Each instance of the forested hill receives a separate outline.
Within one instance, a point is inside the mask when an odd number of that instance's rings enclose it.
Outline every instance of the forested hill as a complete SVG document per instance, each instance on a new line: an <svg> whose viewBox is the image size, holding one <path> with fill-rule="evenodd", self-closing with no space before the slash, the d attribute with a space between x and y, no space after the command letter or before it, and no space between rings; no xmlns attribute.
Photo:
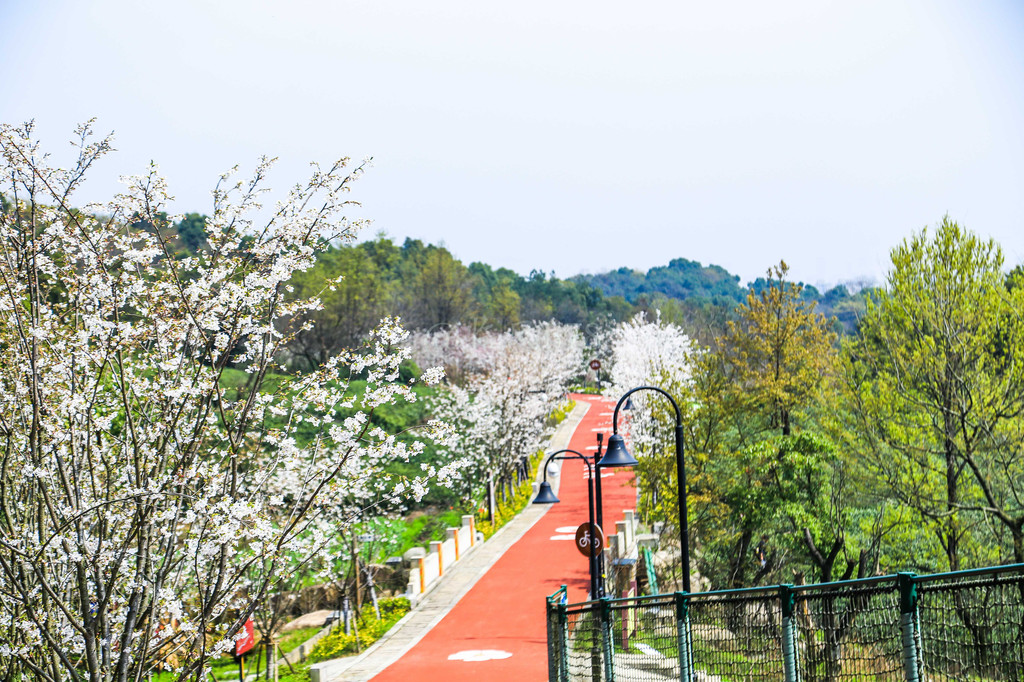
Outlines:
<svg viewBox="0 0 1024 682"><path fill-rule="evenodd" d="M645 273L625 267L605 273L593 275L577 275L573 280L588 283L600 289L606 296L621 296L633 304L642 296L655 296L660 295L681 300L699 298L723 305L733 305L744 301L747 293L746 289L740 285L739 277L716 265L703 266L700 262L677 258L670 261L668 265L653 267Z"/></svg>
<svg viewBox="0 0 1024 682"><path fill-rule="evenodd" d="M628 319L640 310L660 311L663 319L679 324L698 337L721 331L738 304L744 302L750 290L759 291L767 284L762 278L742 287L739 277L719 266L678 258L644 273L624 267L607 273L559 279L555 274L533 271L527 276L479 262L464 264L445 247L407 238L401 245L380 234L374 239L356 244L333 246L321 255L314 269L296 276L292 283L299 296L323 290L328 279L344 274L344 279L322 294L325 309L317 314L316 334L304 335L296 351L314 361L355 343L385 315L400 315L405 325L414 329L441 328L461 323L479 329L510 329L532 321L551 320L580 325L585 328ZM811 286L802 286L802 298L818 303L820 313L836 317L846 330L852 330L864 299L838 286L823 294ZM189 213L176 227L178 234L173 247L189 253L205 247L204 216Z"/></svg>
<svg viewBox="0 0 1024 682"><path fill-rule="evenodd" d="M664 299L686 302L691 310L705 310L719 308L731 309L745 301L750 291L759 292L768 284L762 276L747 286L740 285L740 278L718 265L705 265L683 258L675 258L666 266L656 266L645 272L623 267L604 274L573 276L574 281L595 286L607 296L620 296L633 305L652 305L661 309ZM836 317L847 331L853 331L858 315L864 308L862 296L853 294L843 285L836 286L823 293L814 286L800 283L802 299L817 303L818 310L827 317Z"/></svg>

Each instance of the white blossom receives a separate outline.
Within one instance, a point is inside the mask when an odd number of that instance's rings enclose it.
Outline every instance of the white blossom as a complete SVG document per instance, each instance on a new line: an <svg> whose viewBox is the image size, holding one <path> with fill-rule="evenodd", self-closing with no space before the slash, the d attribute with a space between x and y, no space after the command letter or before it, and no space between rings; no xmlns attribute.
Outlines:
<svg viewBox="0 0 1024 682"><path fill-rule="evenodd" d="M645 385L663 388L684 386L689 382L691 358L696 351L694 344L680 327L662 321L659 316L650 322L644 313L639 313L630 320L622 323L612 331L609 341L612 350L611 385L605 390L606 394L617 399L630 389ZM633 410L629 413L620 411L619 431L628 431L630 438L640 451L654 444L656 436L651 417L655 405L663 400L649 391L639 391L631 395ZM678 401L681 396L673 396Z"/></svg>
<svg viewBox="0 0 1024 682"><path fill-rule="evenodd" d="M583 342L577 327L555 323L540 323L514 332L473 334L460 327L428 334L414 335L410 342L414 359L423 363L448 362L445 372L461 380L442 392L435 405L438 416L456 427L454 432L443 436L445 445L462 476L446 471L433 473L455 483L478 484L490 476L497 480L511 476L522 459L541 449L545 418L563 399L570 382L583 368ZM471 497L480 493L480 489L464 489L464 495Z"/></svg>
<svg viewBox="0 0 1024 682"><path fill-rule="evenodd" d="M164 212L170 193L155 164L140 176L124 178L125 189L105 205L73 210L74 192L94 161L111 150L110 138L94 141L89 123L77 130L79 159L71 169L51 168L28 127L0 126L0 312L0 451L6 453L0 472L0 667L16 679L43 679L61 667L62 679L112 680L119 667L136 680L162 664L198 680L210 656L231 649L247 614L276 591L291 562L323 563L345 531L372 507L453 479L450 466L410 481L393 481L387 468L424 448L371 425L374 408L416 398L397 378L407 335L396 318L383 321L363 352L332 359L310 373L287 376L277 364L295 318L319 304L287 295L290 277L310 267L331 240L350 239L362 223L347 219L349 186L363 171L343 159L327 167L315 166L309 181L295 185L270 214L259 212L271 159L263 159L246 182L225 174L213 192L206 247L186 258L174 252ZM346 377L363 371L368 380L364 391L352 391ZM443 426L423 428L422 438L451 436Z"/></svg>

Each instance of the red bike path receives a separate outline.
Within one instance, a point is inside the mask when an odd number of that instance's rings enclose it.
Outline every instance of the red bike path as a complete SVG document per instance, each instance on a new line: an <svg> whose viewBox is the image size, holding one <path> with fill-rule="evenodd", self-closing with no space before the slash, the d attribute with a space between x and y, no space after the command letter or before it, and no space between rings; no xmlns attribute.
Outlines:
<svg viewBox="0 0 1024 682"><path fill-rule="evenodd" d="M569 603L585 600L589 587L588 563L572 542L576 527L588 519L586 465L579 459L561 462L559 501L507 551L439 623L395 663L373 678L374 682L442 681L447 682L482 682L496 680L540 682L547 679L545 597L567 584ZM591 406L573 434L568 447L592 457L596 448L596 434L603 430L606 442L610 433L614 402L599 396L573 395L574 400L587 402ZM623 510L635 508L636 494L633 473L628 470L613 470L602 474L605 535L614 533L616 522L623 519Z"/></svg>

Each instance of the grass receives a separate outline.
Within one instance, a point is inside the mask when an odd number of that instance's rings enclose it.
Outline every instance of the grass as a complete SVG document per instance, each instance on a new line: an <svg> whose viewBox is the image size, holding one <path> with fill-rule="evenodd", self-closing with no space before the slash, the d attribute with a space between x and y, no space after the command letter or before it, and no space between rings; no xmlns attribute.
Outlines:
<svg viewBox="0 0 1024 682"><path fill-rule="evenodd" d="M286 654L297 648L301 644L321 630L321 626L310 626L312 627L302 628L288 632L278 638L278 646L281 655Z"/></svg>
<svg viewBox="0 0 1024 682"><path fill-rule="evenodd" d="M309 678L309 669L312 665L311 661L293 665L291 669L286 665L278 669L278 682L308 682Z"/></svg>
<svg viewBox="0 0 1024 682"><path fill-rule="evenodd" d="M450 527L460 527L462 513L457 510L448 510L435 515L425 514L410 521L402 522L402 529L398 540L399 548L398 554L402 554L410 548L423 546L434 540L445 540L446 529Z"/></svg>
<svg viewBox="0 0 1024 682"><path fill-rule="evenodd" d="M578 386L573 386L569 388L569 392L590 395L603 395L604 390L593 385L587 385L585 386L582 385Z"/></svg>
<svg viewBox="0 0 1024 682"><path fill-rule="evenodd" d="M301 644L317 633L321 628L317 626L299 629L286 633L278 639L279 651L279 657L295 649ZM238 663L232 656L222 656L211 660L210 665L211 672L215 680L238 680ZM252 674L255 670L257 656L265 656L265 650L257 646L244 656L246 675ZM174 682L178 677L171 672L161 672L153 675L152 682ZM294 682L305 682L308 678L308 672L309 664L303 664L304 676L294 678ZM280 680L290 680L292 675L286 666L282 666ZM265 667L265 658L260 663L261 674ZM299 666L293 664L297 672ZM284 676L286 671L289 677Z"/></svg>
<svg viewBox="0 0 1024 682"><path fill-rule="evenodd" d="M238 680L238 665L234 658L229 656L220 656L210 661L209 670L214 680ZM176 682L178 675L171 671L161 671L152 676L152 682ZM255 662L254 656L248 654L243 657L245 660L245 668L248 676L250 669L254 670Z"/></svg>

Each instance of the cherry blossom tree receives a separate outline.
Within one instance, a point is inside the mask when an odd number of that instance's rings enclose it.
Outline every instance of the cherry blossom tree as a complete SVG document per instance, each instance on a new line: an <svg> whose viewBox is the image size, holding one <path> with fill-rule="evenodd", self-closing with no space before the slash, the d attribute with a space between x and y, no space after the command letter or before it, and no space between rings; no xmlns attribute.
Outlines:
<svg viewBox="0 0 1024 682"><path fill-rule="evenodd" d="M678 400L682 399L690 382L691 364L697 349L689 337L676 325L663 322L659 315L652 321L642 312L617 326L611 334L610 345L612 349L611 385L605 393L615 398L638 386L651 385L665 389ZM664 407L659 401L665 400L647 392L639 392L632 395L633 410L631 415L620 412L621 429L627 425L633 442L642 449L656 444L654 413Z"/></svg>
<svg viewBox="0 0 1024 682"><path fill-rule="evenodd" d="M510 480L523 457L533 454L541 447L545 418L562 399L571 381L582 372L583 364L583 340L577 327L550 322L527 326L517 331L473 335L458 327L413 339L414 356L432 362L444 358L458 363L458 373L465 378L462 384L453 384L437 398L436 415L455 428L454 446L448 449L452 456L467 462L461 472L464 494L470 498L479 492L481 483L491 478L501 481Z"/></svg>
<svg viewBox="0 0 1024 682"><path fill-rule="evenodd" d="M281 571L293 562L322 551L355 512L403 496L423 495L431 479L443 482L454 473L444 467L414 481L390 479L386 464L418 453L424 444L400 441L372 423L375 407L416 397L397 377L406 334L395 320L384 320L363 350L333 357L306 374L280 375L279 354L305 312L318 308L317 298L290 298L288 281L333 240L351 239L362 222L348 219L350 187L364 169L343 159L324 167L314 165L309 180L296 185L270 209L261 206L271 160L263 159L245 181L225 173L213 191L206 246L184 259L169 249L168 188L154 166L141 176L125 178L125 190L106 203L73 207L74 195L95 161L111 151L111 139L94 137L89 123L76 130L77 158L69 169L52 167L29 126L0 126L0 411L0 673L5 679L139 681L159 666L177 670L178 679L202 680L210 657L232 649L236 635L255 607L274 591ZM422 433L446 441L449 431L435 422ZM365 390L355 391L347 377L365 379Z"/></svg>
<svg viewBox="0 0 1024 682"><path fill-rule="evenodd" d="M466 325L454 325L450 327L430 331L413 333L410 337L408 344L412 357L420 366L431 367L439 366L444 369L445 378L450 382L462 385L473 375L488 373L498 344L504 335L492 333L479 334Z"/></svg>

